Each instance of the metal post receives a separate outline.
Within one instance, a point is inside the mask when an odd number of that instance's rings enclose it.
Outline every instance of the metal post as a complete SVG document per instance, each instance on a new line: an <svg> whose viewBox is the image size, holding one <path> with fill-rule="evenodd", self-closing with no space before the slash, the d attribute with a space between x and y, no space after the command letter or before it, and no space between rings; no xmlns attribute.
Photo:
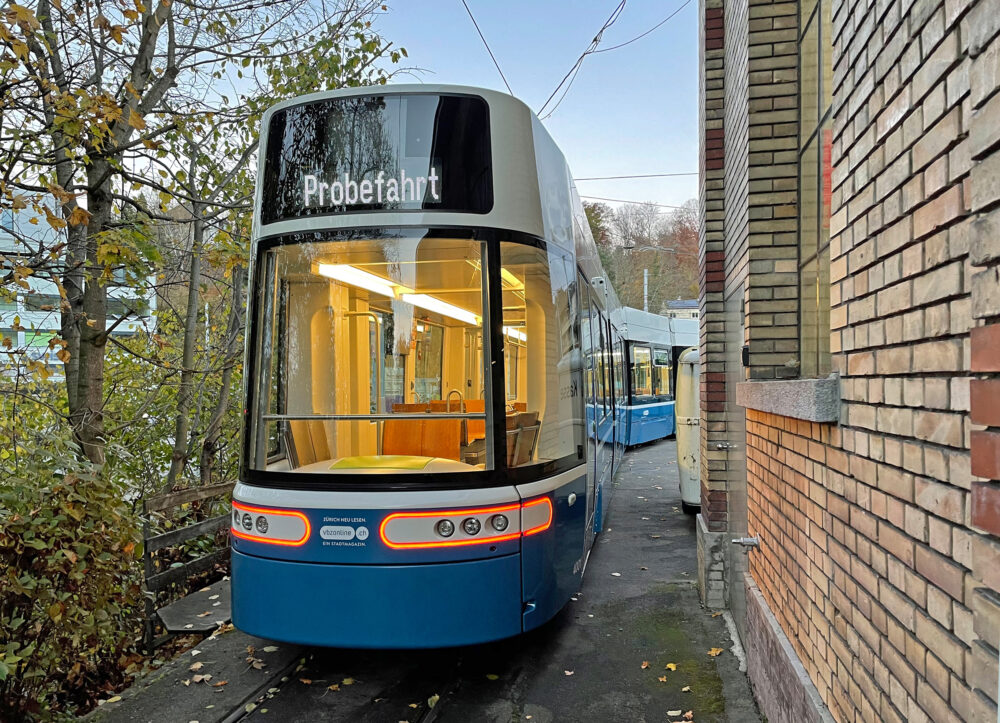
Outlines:
<svg viewBox="0 0 1000 723"><path fill-rule="evenodd" d="M648 313L648 268L644 268L643 279L643 311Z"/></svg>

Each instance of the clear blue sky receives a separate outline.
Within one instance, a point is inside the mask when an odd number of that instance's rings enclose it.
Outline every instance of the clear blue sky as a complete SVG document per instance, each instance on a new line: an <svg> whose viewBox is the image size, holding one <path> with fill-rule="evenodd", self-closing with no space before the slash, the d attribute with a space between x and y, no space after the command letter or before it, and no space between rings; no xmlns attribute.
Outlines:
<svg viewBox="0 0 1000 723"><path fill-rule="evenodd" d="M620 49L589 55L564 101L545 124L567 158L575 177L697 171L698 148L697 127L697 0L692 0L673 18L642 39ZM617 6L618 0L466 0L515 95L537 111ZM407 49L410 58L402 63L421 69L413 76L398 76L398 82L454 83L507 91L460 0L389 0L389 11L378 18L377 27L384 37ZM672 178L579 182L580 194L675 205L697 196L697 175ZM685 0L629 0L616 23L605 32L599 49L625 42L650 29L680 7Z"/></svg>

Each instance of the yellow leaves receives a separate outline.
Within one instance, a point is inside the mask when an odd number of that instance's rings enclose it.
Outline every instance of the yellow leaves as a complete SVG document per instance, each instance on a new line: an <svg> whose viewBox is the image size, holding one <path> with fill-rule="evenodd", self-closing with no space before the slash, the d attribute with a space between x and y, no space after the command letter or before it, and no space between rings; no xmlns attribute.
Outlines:
<svg viewBox="0 0 1000 723"><path fill-rule="evenodd" d="M61 230L67 226L67 222L54 213L46 206L41 206L45 214L47 223L55 230Z"/></svg>
<svg viewBox="0 0 1000 723"><path fill-rule="evenodd" d="M328 686L327 690L332 691L339 691L340 689L340 685L338 684L330 684L332 685Z"/></svg>
<svg viewBox="0 0 1000 723"><path fill-rule="evenodd" d="M140 131L146 129L146 124L142 116L136 112L134 108L130 108L128 122L131 127Z"/></svg>
<svg viewBox="0 0 1000 723"><path fill-rule="evenodd" d="M85 225L89 223L91 215L88 211L79 206L76 206L71 213L68 219L69 226Z"/></svg>
<svg viewBox="0 0 1000 723"><path fill-rule="evenodd" d="M663 683L667 682L667 676L663 675L665 676L659 676L658 679L659 682Z"/></svg>
<svg viewBox="0 0 1000 723"><path fill-rule="evenodd" d="M650 663L647 661L643 661L641 665L641 669L646 669L650 667Z"/></svg>
<svg viewBox="0 0 1000 723"><path fill-rule="evenodd" d="M355 682L354 678L348 677L344 678L341 682L342 685L347 686L353 685Z"/></svg>
<svg viewBox="0 0 1000 723"><path fill-rule="evenodd" d="M691 686L686 686L681 689L681 692L691 692Z"/></svg>
<svg viewBox="0 0 1000 723"><path fill-rule="evenodd" d="M719 611L712 614L711 617L714 618L721 616L724 613L721 611Z"/></svg>
<svg viewBox="0 0 1000 723"><path fill-rule="evenodd" d="M723 648L712 648L708 651L708 655L713 657L717 657L719 655L723 652Z"/></svg>
<svg viewBox="0 0 1000 723"><path fill-rule="evenodd" d="M14 3L10 3L5 14L9 23L21 25L22 29L35 30L40 29L40 24L32 10L24 6Z"/></svg>
<svg viewBox="0 0 1000 723"><path fill-rule="evenodd" d="M61 619L65 609L63 604L59 602L55 602L47 608L47 613L53 621L57 622Z"/></svg>
<svg viewBox="0 0 1000 723"><path fill-rule="evenodd" d="M672 662L665 665L665 669L671 671L676 671L677 667L677 664Z"/></svg>
<svg viewBox="0 0 1000 723"><path fill-rule="evenodd" d="M120 25L113 25L109 28L109 32L112 38L119 44L123 44L123 35L124 27Z"/></svg>

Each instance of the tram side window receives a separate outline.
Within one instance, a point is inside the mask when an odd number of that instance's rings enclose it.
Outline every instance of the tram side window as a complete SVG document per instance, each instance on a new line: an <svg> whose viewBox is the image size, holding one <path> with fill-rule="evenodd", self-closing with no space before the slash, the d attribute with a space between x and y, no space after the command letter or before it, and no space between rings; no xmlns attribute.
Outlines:
<svg viewBox="0 0 1000 723"><path fill-rule="evenodd" d="M653 385L653 395L657 401L668 401L672 399L671 379L672 363L670 349L653 349L653 365L652 369Z"/></svg>
<svg viewBox="0 0 1000 723"><path fill-rule="evenodd" d="M632 404L650 404L653 400L652 359L650 347L632 346L631 372L632 392Z"/></svg>
<svg viewBox="0 0 1000 723"><path fill-rule="evenodd" d="M583 449L584 424L582 414L580 341L576 329L577 304L574 267L571 260L560 252L504 241L501 245L501 274L503 309L504 362L506 367L506 445L508 466L519 467L558 460L579 459Z"/></svg>
<svg viewBox="0 0 1000 723"><path fill-rule="evenodd" d="M426 238L407 230L397 236L387 232L378 238L292 243L265 250L258 277L258 313L251 330L256 358L249 466L266 471L367 474L468 472L490 467L492 455L490 413L485 400L483 342L485 246L481 242L458 238Z"/></svg>

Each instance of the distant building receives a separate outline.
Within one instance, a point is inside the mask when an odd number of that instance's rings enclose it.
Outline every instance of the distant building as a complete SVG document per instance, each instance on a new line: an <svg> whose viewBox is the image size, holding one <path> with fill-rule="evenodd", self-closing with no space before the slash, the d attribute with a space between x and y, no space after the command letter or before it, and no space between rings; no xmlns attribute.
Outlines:
<svg viewBox="0 0 1000 723"><path fill-rule="evenodd" d="M673 318L698 319L699 314L699 303L697 299L686 300L678 299L676 300L669 300L665 302L666 309L661 315Z"/></svg>
<svg viewBox="0 0 1000 723"><path fill-rule="evenodd" d="M4 289L15 292L14 297L0 296L0 335L11 340L12 349L23 349L30 358L37 360L44 358L50 366L61 370L61 363L49 347L49 340L59 333L61 296L55 282L33 274L26 279L29 288L25 289L9 284ZM107 313L109 326L124 314L131 312L132 316L115 328L111 334L118 336L128 336L143 330L152 331L155 327L156 296L151 291L141 295L135 289L124 286L124 273L115 274L108 292ZM10 261L31 253L26 246L16 241L16 237L30 238L50 248L58 241L58 233L43 221L33 225L28 221L34 214L24 211L17 213L5 209L0 211L0 253ZM19 324L21 330L15 331L15 319Z"/></svg>
<svg viewBox="0 0 1000 723"><path fill-rule="evenodd" d="M700 0L700 13L702 506L698 527L701 590L708 605L731 608L743 644L751 682L769 721L997 721L1000 620L1000 214L1000 8L995 0L798 0Z"/></svg>

